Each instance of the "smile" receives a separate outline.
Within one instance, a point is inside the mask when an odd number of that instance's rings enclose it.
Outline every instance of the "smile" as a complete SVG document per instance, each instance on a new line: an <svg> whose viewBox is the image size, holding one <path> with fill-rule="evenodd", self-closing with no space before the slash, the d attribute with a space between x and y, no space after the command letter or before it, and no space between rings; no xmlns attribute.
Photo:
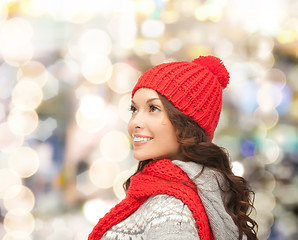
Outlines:
<svg viewBox="0 0 298 240"><path fill-rule="evenodd" d="M135 142L146 142L151 140L154 138L146 137L139 137L132 135L134 143Z"/></svg>

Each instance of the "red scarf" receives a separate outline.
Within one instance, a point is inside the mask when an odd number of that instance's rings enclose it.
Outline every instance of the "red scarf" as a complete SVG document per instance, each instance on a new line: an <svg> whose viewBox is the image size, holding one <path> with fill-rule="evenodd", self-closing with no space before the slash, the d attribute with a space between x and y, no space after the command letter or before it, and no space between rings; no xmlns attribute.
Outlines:
<svg viewBox="0 0 298 240"><path fill-rule="evenodd" d="M142 171L131 177L130 187L128 189L126 198L114 207L102 218L98 222L89 235L88 240L99 240L108 229L122 221L139 208L150 196L160 194L166 194L174 196L178 199L182 200L192 212L198 227L198 233L201 240L212 240L214 239L205 210L197 193L197 187L180 168L167 159L153 161L146 165Z"/></svg>

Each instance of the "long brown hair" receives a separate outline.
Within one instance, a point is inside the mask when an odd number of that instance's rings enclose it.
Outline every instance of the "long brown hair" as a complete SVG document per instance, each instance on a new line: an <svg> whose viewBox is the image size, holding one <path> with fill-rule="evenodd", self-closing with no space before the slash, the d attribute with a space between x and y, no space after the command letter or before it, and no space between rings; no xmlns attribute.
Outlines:
<svg viewBox="0 0 298 240"><path fill-rule="evenodd" d="M221 189L224 193L226 210L237 226L239 230L239 240L242 240L244 234L246 235L248 240L257 240L257 232L258 224L252 219L249 216L253 208L254 192L249 187L247 182L244 178L234 175L231 169L229 158L227 152L222 148L212 143L198 123L188 116L184 114L179 110L169 101L163 96L158 93L161 100L171 122L176 132L177 140L180 144L182 155L185 159L179 159L188 162L194 162L213 169L221 173L227 183L228 189ZM140 171L142 171L145 165L146 165L153 160L149 159L144 161L139 162L137 170L134 175ZM123 185L125 190L127 190L130 184L130 177Z"/></svg>

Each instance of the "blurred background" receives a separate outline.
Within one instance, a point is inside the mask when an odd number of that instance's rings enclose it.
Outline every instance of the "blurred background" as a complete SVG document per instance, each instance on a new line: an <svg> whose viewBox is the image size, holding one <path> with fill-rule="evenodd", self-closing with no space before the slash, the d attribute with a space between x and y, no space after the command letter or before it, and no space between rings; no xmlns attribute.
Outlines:
<svg viewBox="0 0 298 240"><path fill-rule="evenodd" d="M214 141L229 150L235 174L245 176L256 193L254 218L259 222L259 239L298 239L298 178L297 174L298 150L298 0L123 0L0 0L0 239L5 240L77 240L86 239L99 218L124 197L123 183L134 171L137 163L132 156L132 146L126 128L129 117L130 92L140 75L147 69L160 63L174 60L189 61L201 55L213 54L221 58L232 75L230 83L224 93L223 111Z"/></svg>

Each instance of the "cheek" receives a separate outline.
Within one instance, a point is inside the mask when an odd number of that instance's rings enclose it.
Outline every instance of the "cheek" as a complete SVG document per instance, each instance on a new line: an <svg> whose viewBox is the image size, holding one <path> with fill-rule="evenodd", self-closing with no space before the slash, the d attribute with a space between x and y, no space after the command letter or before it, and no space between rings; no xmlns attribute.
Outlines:
<svg viewBox="0 0 298 240"><path fill-rule="evenodd" d="M128 132L130 136L132 133L132 128L133 130L131 119L130 119L127 126Z"/></svg>
<svg viewBox="0 0 298 240"><path fill-rule="evenodd" d="M163 130L163 134L165 137L164 141L165 140L166 141L170 144L177 143L177 138L176 133L171 123L171 121L170 123L168 119L167 121L162 121L161 123Z"/></svg>

